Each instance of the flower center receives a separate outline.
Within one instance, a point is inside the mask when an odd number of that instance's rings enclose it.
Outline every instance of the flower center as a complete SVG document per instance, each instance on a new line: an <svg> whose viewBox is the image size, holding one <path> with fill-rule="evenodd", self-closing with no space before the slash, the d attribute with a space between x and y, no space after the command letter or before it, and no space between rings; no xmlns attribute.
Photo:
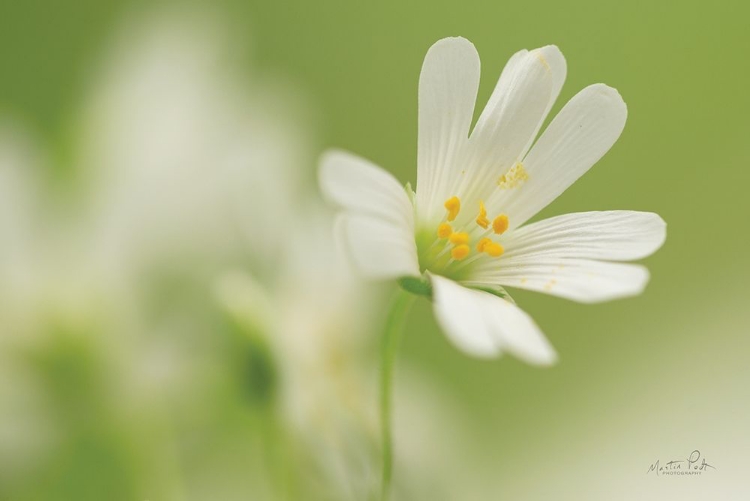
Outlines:
<svg viewBox="0 0 750 501"><path fill-rule="evenodd" d="M499 258L504 252L503 246L492 238L503 234L509 227L508 215L500 214L490 221L483 201L479 201L478 214L474 220L456 228L453 224L461 210L461 202L458 196L454 196L445 201L444 206L447 212L445 218L437 227L436 232L423 233L418 241L420 267L424 270L429 270L453 278L458 278L467 271L469 265L483 258Z"/></svg>

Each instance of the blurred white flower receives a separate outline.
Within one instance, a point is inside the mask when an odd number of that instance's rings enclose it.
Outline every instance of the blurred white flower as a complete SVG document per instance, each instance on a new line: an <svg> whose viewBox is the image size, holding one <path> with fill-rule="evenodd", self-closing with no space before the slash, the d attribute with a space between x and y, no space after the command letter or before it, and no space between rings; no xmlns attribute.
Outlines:
<svg viewBox="0 0 750 501"><path fill-rule="evenodd" d="M125 32L103 72L84 116L82 151L84 169L91 170L98 217L94 224L107 255L131 254L130 259L140 260L166 256L173 261L175 256L228 259L243 253L249 245L261 260L275 254L281 234L276 220L290 220L293 209L289 202L300 189L301 174L309 163L308 133L304 129L305 104L281 80L238 73L239 55L229 49L234 43L220 22L207 13L185 14L168 10L166 14L138 22ZM227 54L233 54L237 60L227 60Z"/></svg>
<svg viewBox="0 0 750 501"><path fill-rule="evenodd" d="M210 294L210 281L220 269L242 265L265 274L264 267L278 251L284 235L276 221L290 221L305 166L310 164L304 121L304 104L283 82L235 72L238 61L227 61L230 31L207 12L191 13L169 9L159 14L133 17L94 83L74 124L67 176L45 176L53 163L18 125L0 127L0 333L0 408L17 408L15 413L0 413L4 429L13 430L13 447L0 449L2 496L24 486L20 468L32 477L55 465L55 455L76 450L75 421L64 417L89 412L80 406L95 402L101 426L134 437L129 453L150 473L137 480L145 498L182 499L205 479L184 479L188 460L178 455L173 419L167 417L175 409L189 409L179 419L202 412L213 391L241 385L226 369L226 344L215 323L216 309ZM223 487L244 499L250 486L258 496L264 487L253 459L254 438L239 430L245 449L239 456L231 450L221 457L239 461L256 472L228 476L225 459L221 468ZM52 371L59 362L82 365L81 374ZM228 395L210 419L239 407ZM71 459L65 467L85 469L87 464ZM66 390L75 390L81 401L67 398Z"/></svg>
<svg viewBox="0 0 750 501"><path fill-rule="evenodd" d="M516 53L507 64L488 103L470 134L480 72L479 57L473 45L462 37L439 40L427 53L420 77L419 100L418 188L415 194L402 188L394 176L365 160L343 152L332 152L323 157L319 177L323 192L344 211L338 226L354 263L370 278L428 277L432 290L435 316L450 340L459 348L474 356L491 357L507 351L533 364L551 364L557 359L554 351L532 319L509 299L500 285L532 290L583 302L597 302L641 293L649 277L643 266L615 262L644 258L658 249L665 240L665 223L657 214L629 211L588 212L564 215L521 226L562 193L607 152L620 135L626 120L627 108L616 90L601 84L590 85L572 98L535 142L535 138L560 91L566 75L566 62L555 45Z"/></svg>
<svg viewBox="0 0 750 501"><path fill-rule="evenodd" d="M15 316L53 289L62 292L52 302L76 303L84 307L92 299L126 287L132 292L143 285L135 282L154 267L175 268L206 276L230 263L265 262L277 252L283 235L275 221L293 219L293 203L310 156L307 135L298 116L306 114L303 103L282 82L238 74L236 61L227 61L228 34L209 12L182 12L168 9L156 15L135 16L123 31L91 88L73 129L71 178L62 189L41 174L55 170L20 126L5 125L0 130L0 267L2 307ZM26 319L32 322L39 312L32 309ZM75 299L87 289L86 299Z"/></svg>
<svg viewBox="0 0 750 501"><path fill-rule="evenodd" d="M297 205L302 215L286 222L287 236L278 255L268 263L277 273L262 282L243 271L230 271L217 282L217 297L234 319L251 335L257 335L268 344L277 371L279 416L300 443L304 443L319 471L312 473L327 499L366 499L376 485L375 449L377 426L375 410L376 395L370 376L374 373L370 357L374 321L372 304L375 298L349 270L340 266L340 257L330 236L332 216L317 203L311 202L304 206Z"/></svg>

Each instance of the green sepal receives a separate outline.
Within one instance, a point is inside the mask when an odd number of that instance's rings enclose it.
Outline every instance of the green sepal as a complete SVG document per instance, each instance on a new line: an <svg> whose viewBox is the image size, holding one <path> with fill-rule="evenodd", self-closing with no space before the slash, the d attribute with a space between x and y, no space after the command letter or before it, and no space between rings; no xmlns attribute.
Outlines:
<svg viewBox="0 0 750 501"><path fill-rule="evenodd" d="M415 277L409 276L398 279L398 283L402 289L413 294L427 297L428 299L432 299L433 293L433 288L428 277L424 276L420 277ZM491 294L506 300L516 305L514 300L508 292L503 287L499 286L487 287L475 286L469 288Z"/></svg>
<svg viewBox="0 0 750 501"><path fill-rule="evenodd" d="M409 199L413 206L414 204L415 206L415 199L416 195L410 183L411 182L407 182L405 186L405 190Z"/></svg>
<svg viewBox="0 0 750 501"><path fill-rule="evenodd" d="M492 294L508 301L512 303L512 304L516 304L514 300L506 290L502 287L498 286L492 287L471 287L471 288Z"/></svg>
<svg viewBox="0 0 750 501"><path fill-rule="evenodd" d="M432 298L433 291L432 286L428 278L424 277L403 277L398 280L399 285L406 291L416 295L424 296L430 299Z"/></svg>

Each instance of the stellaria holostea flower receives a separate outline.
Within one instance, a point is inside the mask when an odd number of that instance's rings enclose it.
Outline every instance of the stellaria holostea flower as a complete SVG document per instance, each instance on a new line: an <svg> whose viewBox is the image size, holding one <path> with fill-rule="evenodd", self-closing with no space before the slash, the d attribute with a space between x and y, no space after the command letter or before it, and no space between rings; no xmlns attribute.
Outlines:
<svg viewBox="0 0 750 501"><path fill-rule="evenodd" d="M373 278L423 277L429 281L436 318L451 341L468 354L493 357L507 351L533 364L554 363L556 354L532 319L511 301L501 286L533 290L587 303L640 294L649 279L648 269L640 265L616 262L644 258L660 248L666 237L666 224L657 214L631 211L584 212L564 215L523 225L569 187L610 149L621 133L627 117L627 108L617 90L600 83L585 88L569 101L535 142L536 137L567 76L565 59L555 45L516 53L508 62L485 108L470 133L480 73L479 57L472 43L462 38L446 38L433 45L426 55L419 82L418 183L416 193L402 187L391 174L363 159L341 151L331 151L323 157L320 172L321 190L343 210L336 229L361 272Z"/></svg>

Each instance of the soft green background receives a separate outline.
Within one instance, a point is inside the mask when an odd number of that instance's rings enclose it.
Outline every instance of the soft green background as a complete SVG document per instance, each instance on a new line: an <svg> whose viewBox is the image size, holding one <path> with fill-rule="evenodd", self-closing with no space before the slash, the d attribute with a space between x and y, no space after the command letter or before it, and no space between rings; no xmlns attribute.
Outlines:
<svg viewBox="0 0 750 501"><path fill-rule="evenodd" d="M421 302L410 321L402 358L452 395L468 415L464 430L477 445L484 475L499 494L537 500L556 494L559 499L582 499L603 476L590 471L602 467L609 486L640 482L649 464L659 457L686 453L697 447L713 452L717 464L733 464L750 443L750 431L738 416L750 417L747 388L750 370L740 357L750 346L746 331L750 318L746 305L750 268L747 264L750 168L749 116L750 38L747 24L750 8L746 2L610 2L606 1L464 2L314 2L299 0L284 2L217 2L252 41L252 67L285 75L313 102L320 147L341 146L371 159L407 182L415 179L417 84L422 59L428 47L440 37L462 35L475 43L482 59L480 105L486 100L506 59L516 50L556 43L568 60L568 78L555 110L585 85L601 81L617 88L629 106L629 117L624 134L608 155L540 216L583 210L633 209L659 212L668 223L668 243L647 262L653 276L645 295L592 307L518 291L513 297L540 323L562 358L556 367L540 371L509 358L491 362L469 359L452 348L436 328L427 303ZM29 123L65 163L65 122L81 97L88 72L117 22L138 2L60 2L35 0L0 4L0 111ZM590 461L593 451L620 462L610 469ZM527 472L536 471L534 481L523 481ZM630 447L619 455L614 448Z"/></svg>

